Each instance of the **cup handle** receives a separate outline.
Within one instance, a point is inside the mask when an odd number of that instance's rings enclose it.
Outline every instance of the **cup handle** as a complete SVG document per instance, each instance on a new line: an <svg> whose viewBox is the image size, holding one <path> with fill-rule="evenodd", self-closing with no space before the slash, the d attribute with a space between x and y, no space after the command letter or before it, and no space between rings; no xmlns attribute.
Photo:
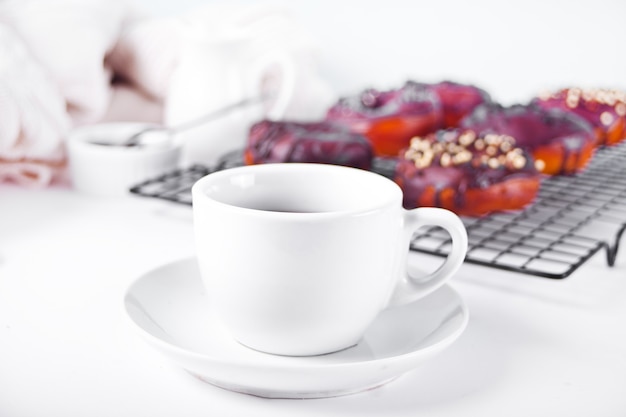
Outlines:
<svg viewBox="0 0 626 417"><path fill-rule="evenodd" d="M466 229L459 217L450 211L438 208L423 207L410 210L404 210L403 248L408 248L413 235L417 229L423 226L439 226L446 230L451 237L452 249L444 262L437 270L423 277L413 277L408 274L406 263L402 265L399 280L387 306L390 307L404 305L423 297L434 291L446 282L460 267L464 260L467 251L468 241Z"/></svg>
<svg viewBox="0 0 626 417"><path fill-rule="evenodd" d="M281 82L276 95L270 98L273 102L264 116L269 119L276 120L280 119L285 115L294 93L295 89L295 66L293 60L286 53L278 52L272 52L264 55L256 60L253 64L251 69L252 75L252 91L258 91L259 85L266 71L274 66L278 68L282 76Z"/></svg>

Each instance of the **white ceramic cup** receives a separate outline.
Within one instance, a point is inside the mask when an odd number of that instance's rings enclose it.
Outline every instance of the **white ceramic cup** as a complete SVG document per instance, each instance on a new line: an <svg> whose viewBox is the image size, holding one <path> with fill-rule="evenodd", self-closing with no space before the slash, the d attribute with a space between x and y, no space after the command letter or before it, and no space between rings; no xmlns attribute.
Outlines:
<svg viewBox="0 0 626 417"><path fill-rule="evenodd" d="M467 247L467 233L460 219L451 212L436 208L402 209L402 190L392 181L378 174L352 168L318 164L267 164L234 168L210 174L193 185L193 211L197 256L203 281L213 306L235 339L245 346L268 353L295 356L326 354L355 345L380 312L388 307L412 302L437 289L455 273L464 260ZM451 253L436 271L425 277L409 277L406 272L407 255L411 237L418 228L428 225L440 226L450 233L452 244Z"/></svg>

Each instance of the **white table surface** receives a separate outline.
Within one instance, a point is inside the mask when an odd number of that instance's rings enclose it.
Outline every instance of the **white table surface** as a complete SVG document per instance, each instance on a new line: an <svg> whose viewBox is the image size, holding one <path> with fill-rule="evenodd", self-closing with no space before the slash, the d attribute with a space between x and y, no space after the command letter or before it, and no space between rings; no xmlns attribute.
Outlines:
<svg viewBox="0 0 626 417"><path fill-rule="evenodd" d="M136 335L122 308L122 296L128 284L141 274L167 262L193 256L191 208L162 201L131 196L113 199L87 197L62 186L39 190L28 190L5 184L0 186L0 417L147 416L325 416L329 415L390 416L626 416L626 247L621 250L615 268L607 267L603 254L597 254L566 280L550 280L465 264L451 282L470 308L470 322L465 332L452 346L419 368L378 389L344 397L316 400L269 400L231 392L203 383L168 361ZM414 258L432 264L436 259L416 254Z"/></svg>

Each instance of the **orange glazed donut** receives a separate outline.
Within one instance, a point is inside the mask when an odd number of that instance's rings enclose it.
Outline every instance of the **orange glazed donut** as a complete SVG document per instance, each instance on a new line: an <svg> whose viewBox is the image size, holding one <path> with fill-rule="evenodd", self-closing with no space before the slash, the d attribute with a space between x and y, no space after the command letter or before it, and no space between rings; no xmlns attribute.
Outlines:
<svg viewBox="0 0 626 417"><path fill-rule="evenodd" d="M540 185L540 175L535 169L532 156L515 145L515 139L508 135L488 134L482 136L469 129L449 129L412 139L410 146L399 159L393 180L402 188L404 195L403 205L406 209L425 206L446 208L460 215L469 216L481 216L494 212L521 209L534 200Z"/></svg>
<svg viewBox="0 0 626 417"><path fill-rule="evenodd" d="M591 89L569 88L541 96L532 102L544 108L557 108L574 113L588 121L594 128L598 145L615 145L626 138L626 93L615 90L601 89Z"/></svg>
<svg viewBox="0 0 626 417"><path fill-rule="evenodd" d="M396 157L402 149L407 147L411 138L415 136L422 136L442 128L454 127L478 105L491 102L491 98L485 91L474 86L447 81L434 84L429 84L407 81L401 89L387 91L380 91L373 89L364 90L359 96L343 98L328 110L326 119L349 126L351 130L364 134L372 142L376 156L389 157Z"/></svg>
<svg viewBox="0 0 626 417"><path fill-rule="evenodd" d="M358 133L352 132L343 126L323 122L313 123L302 123L264 120L253 125L250 130L247 145L244 151L244 162L249 165L264 163L289 162L323 163L348 166L367 170L371 168L373 154L371 145L367 139Z"/></svg>
<svg viewBox="0 0 626 417"><path fill-rule="evenodd" d="M591 125L577 115L557 109L545 109L535 105L515 105L508 108L493 104L488 106L479 106L472 114L461 122L461 127L472 129L481 134L493 133L510 135L514 137L518 146L530 152L535 160L537 169L541 172L549 175L564 174L573 174L583 169L592 157L595 149L595 137Z"/></svg>
<svg viewBox="0 0 626 417"><path fill-rule="evenodd" d="M326 120L344 125L368 138L372 144L376 156L395 157L403 149L407 147L411 138L417 135L424 135L441 127L443 122L443 116L441 103L437 96L427 85L408 81L401 89L386 91L380 91L373 89L366 90L357 96L343 98L328 110Z"/></svg>

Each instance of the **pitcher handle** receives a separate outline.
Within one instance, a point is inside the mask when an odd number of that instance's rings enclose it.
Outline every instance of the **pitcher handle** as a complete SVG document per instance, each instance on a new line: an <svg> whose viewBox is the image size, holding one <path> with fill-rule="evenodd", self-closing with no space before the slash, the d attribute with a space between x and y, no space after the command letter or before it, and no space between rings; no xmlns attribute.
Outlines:
<svg viewBox="0 0 626 417"><path fill-rule="evenodd" d="M283 118L286 113L293 96L295 88L295 65L292 58L285 52L275 51L264 55L256 60L252 65L252 80L251 91L259 91L261 82L268 70L275 66L279 69L281 76L280 84L277 90L276 94L270 94L270 100L271 104L270 108L266 110L264 116L269 119L276 120Z"/></svg>

